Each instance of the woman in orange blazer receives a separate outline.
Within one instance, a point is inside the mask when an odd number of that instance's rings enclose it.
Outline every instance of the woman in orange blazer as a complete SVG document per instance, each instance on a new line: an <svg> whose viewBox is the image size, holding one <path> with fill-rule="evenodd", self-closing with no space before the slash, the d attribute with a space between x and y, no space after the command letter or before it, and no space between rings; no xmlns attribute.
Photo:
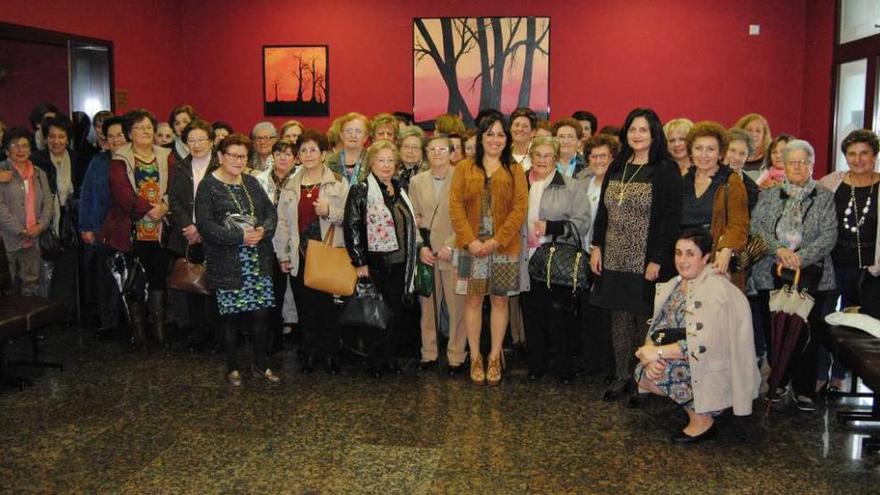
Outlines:
<svg viewBox="0 0 880 495"><path fill-rule="evenodd" d="M492 113L480 120L476 140L476 156L459 163L455 168L450 191L449 213L459 250L456 293L465 295L464 320L467 331L471 362L471 380L476 383L498 384L501 380L502 343L508 322L508 296L521 292L520 281L519 253L522 247L520 233L527 209L528 195L525 175L520 165L512 159L510 133L507 123L501 113ZM484 371L479 342L482 323L482 302L488 293L491 303L491 347L488 357L488 366Z"/></svg>

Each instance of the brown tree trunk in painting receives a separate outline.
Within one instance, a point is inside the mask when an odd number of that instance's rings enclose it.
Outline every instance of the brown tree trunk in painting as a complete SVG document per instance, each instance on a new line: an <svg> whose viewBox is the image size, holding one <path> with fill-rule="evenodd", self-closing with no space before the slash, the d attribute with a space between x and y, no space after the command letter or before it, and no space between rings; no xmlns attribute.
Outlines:
<svg viewBox="0 0 880 495"><path fill-rule="evenodd" d="M297 63L297 70L294 71L293 74L297 82L297 90L296 97L295 101L302 102L303 96L303 66L301 57L296 57Z"/></svg>
<svg viewBox="0 0 880 495"><path fill-rule="evenodd" d="M493 55L494 63L492 81L492 93L491 108L500 110L501 104L504 75L505 57L503 32L501 26L501 18L495 17L491 19L493 35L493 47L494 51Z"/></svg>
<svg viewBox="0 0 880 495"><path fill-rule="evenodd" d="M481 73L480 90L480 98L479 109L491 107L492 93L492 76L491 78L488 50L488 43L486 25L486 18L477 17L477 29L476 36L480 60Z"/></svg>
<svg viewBox="0 0 880 495"><path fill-rule="evenodd" d="M466 104L459 88L455 55L453 50L445 48L453 45L452 18L441 18L441 30L443 37L444 52L442 57L437 46L421 19L415 19L415 25L427 45L424 53L430 56L435 63L448 89L449 99L447 106L449 113L460 114L465 123L473 123L473 118Z"/></svg>
<svg viewBox="0 0 880 495"><path fill-rule="evenodd" d="M517 107L529 107L531 87L534 57L534 53L536 49L536 21L535 17L528 17L526 21L526 31L525 58L523 68L523 73L517 103ZM514 51L514 57L516 56Z"/></svg>

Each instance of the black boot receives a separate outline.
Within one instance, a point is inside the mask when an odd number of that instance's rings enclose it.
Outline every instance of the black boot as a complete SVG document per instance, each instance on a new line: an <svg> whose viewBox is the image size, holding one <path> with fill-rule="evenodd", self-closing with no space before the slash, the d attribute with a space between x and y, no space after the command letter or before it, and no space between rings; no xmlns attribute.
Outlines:
<svg viewBox="0 0 880 495"><path fill-rule="evenodd" d="M166 325L165 318L166 314L165 299L165 290L150 290L147 303L151 330L155 341L161 345L165 345L166 341Z"/></svg>
<svg viewBox="0 0 880 495"><path fill-rule="evenodd" d="M129 325L131 329L131 337L130 342L133 347L141 349L146 348L146 340L144 314L144 306L142 302L135 297L126 295L124 297L128 312Z"/></svg>

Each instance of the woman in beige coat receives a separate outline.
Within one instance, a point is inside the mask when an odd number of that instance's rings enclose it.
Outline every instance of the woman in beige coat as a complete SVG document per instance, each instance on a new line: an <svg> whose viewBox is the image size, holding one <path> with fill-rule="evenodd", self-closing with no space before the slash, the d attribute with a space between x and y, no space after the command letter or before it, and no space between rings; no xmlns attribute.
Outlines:
<svg viewBox="0 0 880 495"><path fill-rule="evenodd" d="M329 145L325 136L317 130L309 129L300 135L296 148L301 168L284 184L278 203L278 220L273 244L282 271L290 275L301 328L303 332L303 342L304 356L299 368L304 374L312 371L316 362L324 361L326 371L330 374L337 374L339 370L336 355L339 340L333 296L304 286L304 264L309 240L321 241L333 233L333 245L341 247L345 244L341 227L348 188L348 183L324 165L324 158Z"/></svg>
<svg viewBox="0 0 880 495"><path fill-rule="evenodd" d="M415 175L410 182L409 193L419 228L429 233L431 255L430 260L434 267L434 294L430 297L420 297L422 313L421 320L422 343L420 368L425 369L435 366L438 358L437 335L435 309L440 309L442 300L446 302L449 316L449 335L447 354L450 375L459 375L466 356L467 333L463 321L463 296L455 294L454 268L452 261L455 239L449 213L449 198L452 176L451 153L451 143L449 138L441 134L427 139L426 150L431 169Z"/></svg>
<svg viewBox="0 0 880 495"><path fill-rule="evenodd" d="M750 415L752 410L752 402L758 395L760 375L756 364L750 310L747 300L740 290L709 264L712 242L710 234L703 229L688 229L680 235L675 247L675 264L679 276L657 286L652 323L644 345L637 350L636 356L640 361L634 376L641 390L669 397L684 408L690 423L681 431L672 436L673 443L689 444L714 436L716 432L714 417L731 406L735 415Z"/></svg>

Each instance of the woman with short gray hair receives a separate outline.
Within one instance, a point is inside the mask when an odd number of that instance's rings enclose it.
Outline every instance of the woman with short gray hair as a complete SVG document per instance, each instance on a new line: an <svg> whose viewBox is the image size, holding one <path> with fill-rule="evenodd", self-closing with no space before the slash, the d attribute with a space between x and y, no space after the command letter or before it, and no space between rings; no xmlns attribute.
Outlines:
<svg viewBox="0 0 880 495"><path fill-rule="evenodd" d="M780 186L762 190L752 219L751 233L762 237L769 247L765 257L753 266L752 277L759 296L763 328L770 328L769 291L782 286L798 269L800 274L800 287L814 298L815 304L808 317L808 328L801 337L782 382L783 387L790 379L798 410L809 412L815 410L815 387L818 337L824 326L822 311L827 294L836 286L830 254L837 240L837 220L832 192L818 184L812 177L815 154L812 146L804 140L794 139L787 143L782 153L786 176ZM787 389L768 391L768 400L778 401Z"/></svg>
<svg viewBox="0 0 880 495"><path fill-rule="evenodd" d="M249 167L254 171L272 170L274 159L272 153L272 149L277 139L278 134L276 128L271 122L265 121L256 124L252 131L251 138L254 146L253 153L249 161Z"/></svg>

